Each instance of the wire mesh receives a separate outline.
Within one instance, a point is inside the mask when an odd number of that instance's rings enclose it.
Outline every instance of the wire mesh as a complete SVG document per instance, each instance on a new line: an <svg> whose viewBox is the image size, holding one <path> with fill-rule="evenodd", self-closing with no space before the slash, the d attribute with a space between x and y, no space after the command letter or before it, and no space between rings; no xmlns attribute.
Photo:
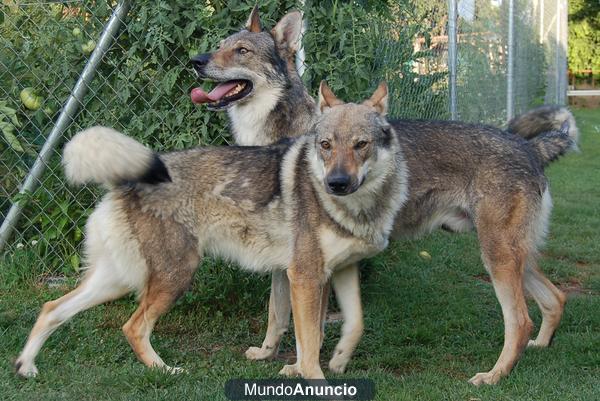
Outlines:
<svg viewBox="0 0 600 401"><path fill-rule="evenodd" d="M508 79L509 15L509 1L495 0L467 0L459 2L459 48L458 53L459 85L459 118L468 121L487 123L502 126L507 120L507 105L512 103L515 116L536 105L565 102L557 94L565 89L564 84L557 84L565 68L557 64L557 58L562 46L556 31L558 25L557 6L560 0L514 0L513 39L514 43L512 84ZM512 98L506 99L509 92L509 84L512 90Z"/></svg>
<svg viewBox="0 0 600 401"><path fill-rule="evenodd" d="M0 219L4 220L13 202L27 202L22 218L4 251L5 257L22 251L35 255L40 271L67 274L77 270L84 223L101 191L92 187L73 188L66 185L60 164L61 145L55 151L36 191L19 196L19 188L37 156L117 3L113 1L3 2L0 6ZM108 125L133 136L156 150L180 149L201 144L225 144L231 142L225 115L193 106L188 93L196 83L189 62L190 56L216 48L219 40L240 29L255 2L237 1L186 2L182 1L136 1L123 22L123 26L101 64L78 111L64 134L65 140L81 129L94 125ZM261 7L263 26L271 28L289 8L304 7L307 28L302 38L304 57L296 61L304 71L302 79L313 96L321 79L326 79L341 99L358 100L374 89L383 78L390 84L391 116L407 118L450 119L448 69L448 3L444 0L429 2L402 0L395 2L324 2L266 1ZM457 79L456 84L458 119L502 126L507 120L507 98L508 0L459 0L458 7ZM537 104L561 101L564 40L560 30L566 31L563 0L515 0L513 97L516 115Z"/></svg>
<svg viewBox="0 0 600 401"><path fill-rule="evenodd" d="M101 192L91 187L73 188L66 186L60 166L60 147L55 150L37 190L32 194L18 195L19 186L34 162L63 105L95 46L101 31L116 6L116 2L90 2L72 1L64 3L14 3L2 7L2 26L0 58L0 95L3 107L3 128L0 146L0 167L3 179L0 195L0 217L4 219L11 204L20 201L28 202L20 223L6 250L10 252L20 249L38 253L41 270L69 272L79 268L79 246L86 217ZM188 94L194 78L188 69L190 52L195 52L199 45L190 37L194 29L184 26L177 41L163 30L166 24L159 19L176 15L180 10L164 8L161 12L140 4L130 11L124 26L97 72L77 113L64 135L66 139L81 129L97 124L114 126L158 150L182 148L202 144L216 144L226 142L225 129L217 135L201 128L213 123L222 126L223 116L198 112L189 100ZM188 11L208 14L204 5ZM169 24L176 25L179 21L174 17Z"/></svg>

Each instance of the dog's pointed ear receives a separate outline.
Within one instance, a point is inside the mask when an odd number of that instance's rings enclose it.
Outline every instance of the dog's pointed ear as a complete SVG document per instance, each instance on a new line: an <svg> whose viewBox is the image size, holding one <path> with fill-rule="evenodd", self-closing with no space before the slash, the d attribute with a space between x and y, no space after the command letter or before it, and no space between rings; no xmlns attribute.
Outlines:
<svg viewBox="0 0 600 401"><path fill-rule="evenodd" d="M262 31L260 20L258 4L256 4L252 10L250 15L246 23L246 29L251 32L258 33Z"/></svg>
<svg viewBox="0 0 600 401"><path fill-rule="evenodd" d="M327 84L325 80L322 80L320 84L319 90L318 103L318 110L322 113L328 109L335 106L340 105L345 103L337 98L333 92Z"/></svg>
<svg viewBox="0 0 600 401"><path fill-rule="evenodd" d="M298 50L303 21L302 20L302 13L299 11L292 11L284 16L271 31L276 43L280 47L284 46L292 52L296 52Z"/></svg>
<svg viewBox="0 0 600 401"><path fill-rule="evenodd" d="M388 90L387 83L384 81L379 84L379 85L371 97L363 102L363 104L372 107L380 114L384 116L388 113Z"/></svg>

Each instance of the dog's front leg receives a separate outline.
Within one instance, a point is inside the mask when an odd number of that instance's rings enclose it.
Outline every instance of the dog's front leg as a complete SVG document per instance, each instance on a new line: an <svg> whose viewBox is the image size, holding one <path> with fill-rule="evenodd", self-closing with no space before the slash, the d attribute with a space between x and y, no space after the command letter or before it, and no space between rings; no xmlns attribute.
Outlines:
<svg viewBox="0 0 600 401"><path fill-rule="evenodd" d="M273 358L277 355L280 342L283 335L287 332L289 325L291 310L291 305L289 280L285 271L275 270L272 274L272 280L269 307L268 325L266 335L261 347L250 347L245 353L247 358L253 360L263 360Z"/></svg>
<svg viewBox="0 0 600 401"><path fill-rule="evenodd" d="M363 316L360 294L359 275L359 269L357 263L333 272L332 280L337 299L343 315L344 321L342 328L342 335L334 351L333 356L329 363L329 369L336 373L343 373L352 355L362 336L364 327Z"/></svg>
<svg viewBox="0 0 600 401"><path fill-rule="evenodd" d="M306 379L323 379L324 376L319 364L320 344L321 333L320 328L322 294L325 281L322 277L322 264L312 266L318 269L309 271L304 270L304 266L299 269L294 263L288 270L288 277L290 281L291 299L297 348L297 364L285 366L279 373L288 376L301 376Z"/></svg>

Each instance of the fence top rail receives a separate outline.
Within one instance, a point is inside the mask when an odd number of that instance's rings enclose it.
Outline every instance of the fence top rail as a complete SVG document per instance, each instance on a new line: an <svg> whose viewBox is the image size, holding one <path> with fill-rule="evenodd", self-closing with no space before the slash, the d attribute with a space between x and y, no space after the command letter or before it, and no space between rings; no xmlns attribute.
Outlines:
<svg viewBox="0 0 600 401"><path fill-rule="evenodd" d="M573 97L578 96L600 96L600 90L570 90L567 92L567 96Z"/></svg>

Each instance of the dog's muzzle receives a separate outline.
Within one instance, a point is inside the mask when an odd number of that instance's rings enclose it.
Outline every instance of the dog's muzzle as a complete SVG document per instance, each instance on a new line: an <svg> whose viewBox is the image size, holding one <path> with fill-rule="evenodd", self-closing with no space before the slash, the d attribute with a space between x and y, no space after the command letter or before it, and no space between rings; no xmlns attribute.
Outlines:
<svg viewBox="0 0 600 401"><path fill-rule="evenodd" d="M209 93L200 87L191 89L190 95L192 102L196 104L206 104L210 110L224 110L231 106L236 102L240 101L250 95L253 91L253 82L244 78L223 80L207 74L207 67L211 60L213 55L210 53L204 53L196 56L191 59L192 66L201 80L208 79L218 82L217 84Z"/></svg>
<svg viewBox="0 0 600 401"><path fill-rule="evenodd" d="M191 60L192 65L194 69L200 77L205 77L205 68L212 56L212 54L210 53L203 53L205 54L200 54L193 57Z"/></svg>
<svg viewBox="0 0 600 401"><path fill-rule="evenodd" d="M339 196L342 196L350 194L356 191L356 187L353 183L352 177L350 175L339 173L335 174L332 174L326 177L326 188L328 193Z"/></svg>

